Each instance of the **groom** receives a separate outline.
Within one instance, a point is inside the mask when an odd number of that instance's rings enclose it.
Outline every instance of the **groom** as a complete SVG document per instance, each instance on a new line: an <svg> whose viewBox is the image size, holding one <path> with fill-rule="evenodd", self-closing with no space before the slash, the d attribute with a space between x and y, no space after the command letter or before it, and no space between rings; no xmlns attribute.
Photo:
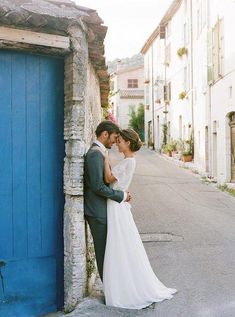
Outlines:
<svg viewBox="0 0 235 317"><path fill-rule="evenodd" d="M116 142L120 131L118 126L111 121L106 121L100 122L95 131L97 139L92 145L88 151L85 158L85 168L84 181L85 185L84 192L84 202L85 218L89 224L93 238L98 269L101 280L103 281L103 268L107 231L107 198L120 202L125 201L129 201L131 197L130 193L112 189L104 181L104 157L101 152L105 153L107 149L111 149L112 145Z"/></svg>

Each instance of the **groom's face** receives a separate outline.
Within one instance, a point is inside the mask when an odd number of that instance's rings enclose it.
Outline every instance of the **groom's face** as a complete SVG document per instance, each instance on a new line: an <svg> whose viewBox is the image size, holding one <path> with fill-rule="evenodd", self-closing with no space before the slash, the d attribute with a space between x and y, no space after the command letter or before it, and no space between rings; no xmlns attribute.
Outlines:
<svg viewBox="0 0 235 317"><path fill-rule="evenodd" d="M108 134L107 137L105 144L105 147L111 149L112 145L116 143L117 141L117 139L119 135L118 133L111 133L113 134Z"/></svg>

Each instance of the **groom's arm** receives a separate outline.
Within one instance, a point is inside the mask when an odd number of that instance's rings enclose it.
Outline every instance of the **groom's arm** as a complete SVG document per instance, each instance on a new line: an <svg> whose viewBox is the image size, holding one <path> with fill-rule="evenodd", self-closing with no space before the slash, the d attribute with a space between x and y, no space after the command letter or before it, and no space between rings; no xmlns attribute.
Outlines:
<svg viewBox="0 0 235 317"><path fill-rule="evenodd" d="M120 203L126 197L126 193L123 193L125 192L119 190L115 190L107 186L104 182L104 162L103 155L98 151L93 151L87 155L85 162L85 167L87 175L89 178L89 184L93 192L94 192L98 195L114 200Z"/></svg>

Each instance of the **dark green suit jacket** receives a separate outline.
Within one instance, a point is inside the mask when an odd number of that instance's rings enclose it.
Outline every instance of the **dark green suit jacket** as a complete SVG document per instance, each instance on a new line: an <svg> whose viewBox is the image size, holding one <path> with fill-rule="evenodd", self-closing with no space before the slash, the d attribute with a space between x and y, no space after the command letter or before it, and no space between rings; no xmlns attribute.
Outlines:
<svg viewBox="0 0 235 317"><path fill-rule="evenodd" d="M97 148L97 144L93 143L91 147L87 153L85 157L84 176L84 207L85 215L94 217L99 218L107 218L107 198L114 200L120 203L124 197L124 192L119 190L115 190L109 187L104 181L104 158L101 152Z"/></svg>

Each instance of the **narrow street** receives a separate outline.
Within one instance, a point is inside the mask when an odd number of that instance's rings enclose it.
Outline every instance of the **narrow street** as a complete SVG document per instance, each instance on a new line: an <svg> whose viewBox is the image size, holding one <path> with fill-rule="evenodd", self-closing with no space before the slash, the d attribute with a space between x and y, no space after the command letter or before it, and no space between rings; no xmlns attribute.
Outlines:
<svg viewBox="0 0 235 317"><path fill-rule="evenodd" d="M106 307L98 301L92 300L85 301L77 311L73 312L70 316L145 316L168 317L235 317L235 280L234 276L235 258L235 199L227 194L222 192L212 185L206 185L200 178L189 171L176 166L172 163L167 161L154 152L143 148L137 155L137 166L134 178L130 189L133 195L132 210L137 226L142 237L150 241L144 243L152 266L157 276L166 286L179 289L177 293L172 300L158 303L153 307L139 311L124 310ZM111 157L117 159L117 155L113 151Z"/></svg>

